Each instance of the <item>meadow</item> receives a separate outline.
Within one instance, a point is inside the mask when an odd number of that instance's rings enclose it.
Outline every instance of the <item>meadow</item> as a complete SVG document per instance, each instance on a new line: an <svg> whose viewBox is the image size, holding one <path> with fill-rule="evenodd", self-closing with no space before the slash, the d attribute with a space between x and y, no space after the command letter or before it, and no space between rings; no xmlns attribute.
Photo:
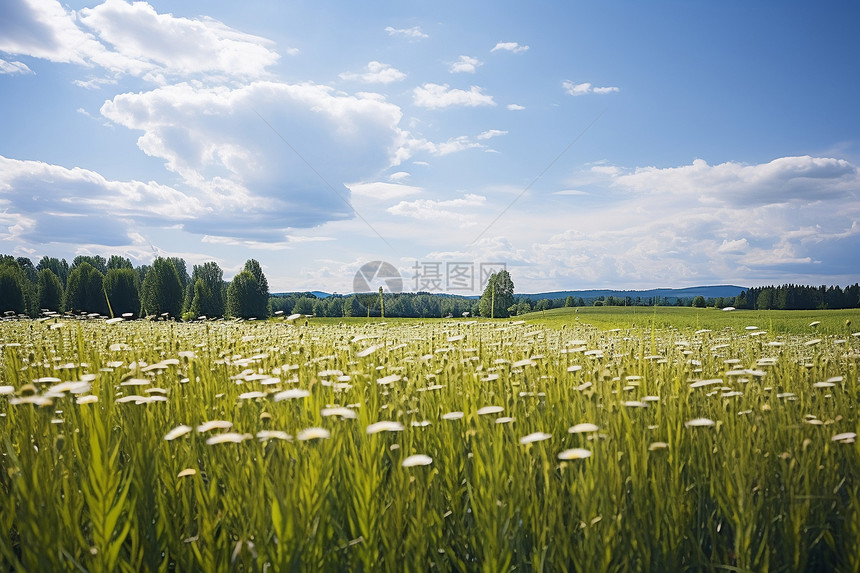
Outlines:
<svg viewBox="0 0 860 573"><path fill-rule="evenodd" d="M18 571L778 571L860 571L860 451L856 442L860 321L857 311L722 312L714 309L584 308L554 310L509 320L441 320L317 319L197 323L53 319L0 322L0 452L0 568Z"/></svg>

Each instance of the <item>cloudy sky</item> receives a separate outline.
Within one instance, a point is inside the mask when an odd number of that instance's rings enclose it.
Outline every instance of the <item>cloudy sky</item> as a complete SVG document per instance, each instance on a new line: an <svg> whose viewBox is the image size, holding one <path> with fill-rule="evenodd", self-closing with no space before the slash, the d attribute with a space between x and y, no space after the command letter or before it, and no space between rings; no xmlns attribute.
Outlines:
<svg viewBox="0 0 860 573"><path fill-rule="evenodd" d="M29 257L121 254L139 265L159 256L183 256L190 265L216 260L230 278L249 257L261 261L273 291L314 290L350 292L357 269L367 261L385 260L400 268L406 290L415 290L415 263L442 263L506 263L519 293L599 287L622 288L679 287L706 284L848 284L860 280L860 40L857 33L860 6L853 2L504 2L157 1L4 0L0 11L0 252Z"/></svg>

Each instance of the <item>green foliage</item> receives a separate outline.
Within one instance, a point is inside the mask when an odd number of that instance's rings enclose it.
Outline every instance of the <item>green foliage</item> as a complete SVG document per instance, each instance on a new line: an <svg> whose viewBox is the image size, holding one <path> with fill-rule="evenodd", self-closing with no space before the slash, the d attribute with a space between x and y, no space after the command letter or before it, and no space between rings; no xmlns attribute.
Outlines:
<svg viewBox="0 0 860 573"><path fill-rule="evenodd" d="M36 267L37 271L40 271L44 269L50 269L60 280L64 289L65 287L68 277L69 269L68 262L64 259L61 260L54 257L43 256L40 260Z"/></svg>
<svg viewBox="0 0 860 573"><path fill-rule="evenodd" d="M699 295L699 296L694 297L692 301L692 306L698 308L704 308L706 305L705 299L703 296Z"/></svg>
<svg viewBox="0 0 860 573"><path fill-rule="evenodd" d="M19 267L14 262L6 263L0 262L0 312L12 311L19 315L27 312L26 297L27 281Z"/></svg>
<svg viewBox="0 0 860 573"><path fill-rule="evenodd" d="M234 277L227 290L226 314L232 317L243 318L266 318L268 311L268 298L262 295L256 277L249 271L243 270Z"/></svg>
<svg viewBox="0 0 860 573"><path fill-rule="evenodd" d="M225 290L222 270L218 264L210 261L200 265L194 265L191 281L186 289L186 309L190 311L195 318L202 315L209 317L222 317L225 312ZM206 288L201 291L200 297L197 296L197 281L202 281ZM194 308L196 297L198 301Z"/></svg>
<svg viewBox="0 0 860 573"><path fill-rule="evenodd" d="M206 281L202 278L198 278L193 285L193 294L191 303L189 313L192 318L196 318L200 316L213 317L218 317L223 315L223 305L220 300L220 289L213 293Z"/></svg>
<svg viewBox="0 0 860 573"><path fill-rule="evenodd" d="M38 271L38 304L40 309L45 309L57 312L62 311L63 293L63 287L61 281L57 276L50 268L46 267Z"/></svg>
<svg viewBox="0 0 860 573"><path fill-rule="evenodd" d="M104 284L106 292L111 304L111 308L116 316L120 316L126 313L131 313L136 316L140 309L140 297L137 274L131 266L118 266L110 269L104 279Z"/></svg>
<svg viewBox="0 0 860 573"><path fill-rule="evenodd" d="M104 276L107 272L107 261L102 255L79 255L74 258L71 267L70 271L79 266L83 263L87 263L99 271Z"/></svg>
<svg viewBox="0 0 860 573"><path fill-rule="evenodd" d="M108 271L115 269L133 269L133 266L131 262L128 258L117 255L111 255L107 262L106 267Z"/></svg>
<svg viewBox="0 0 860 573"><path fill-rule="evenodd" d="M493 274L489 277L487 285L479 301L480 314L484 317L503 318L510 315L509 308L514 305L514 286L510 276L507 270L503 270Z"/></svg>
<svg viewBox="0 0 860 573"><path fill-rule="evenodd" d="M63 306L66 311L76 312L97 313L104 315L108 315L108 308L103 287L104 275L84 259L71 269L68 279Z"/></svg>
<svg viewBox="0 0 860 573"><path fill-rule="evenodd" d="M181 315L183 299L183 289L180 279L173 262L168 259L160 257L154 261L152 266L146 274L141 289L141 300L144 314L157 316L166 313L172 317L179 318Z"/></svg>

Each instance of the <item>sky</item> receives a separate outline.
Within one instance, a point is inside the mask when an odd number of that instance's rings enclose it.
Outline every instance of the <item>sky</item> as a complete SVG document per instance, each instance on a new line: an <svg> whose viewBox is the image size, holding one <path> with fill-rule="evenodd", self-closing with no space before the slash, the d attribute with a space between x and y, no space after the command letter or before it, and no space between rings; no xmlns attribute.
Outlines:
<svg viewBox="0 0 860 573"><path fill-rule="evenodd" d="M28 258L125 255L137 266L160 256L182 256L190 267L215 260L229 279L252 257L261 263L272 291L354 292L355 276L368 277L366 263L386 261L401 275L403 288L479 295L482 271L503 263L519 292L604 288L631 289L704 285L852 284L860 280L860 39L860 4L850 1L757 3L668 1L558 2L380 2L186 0L179 2L4 0L0 6L0 252Z"/></svg>

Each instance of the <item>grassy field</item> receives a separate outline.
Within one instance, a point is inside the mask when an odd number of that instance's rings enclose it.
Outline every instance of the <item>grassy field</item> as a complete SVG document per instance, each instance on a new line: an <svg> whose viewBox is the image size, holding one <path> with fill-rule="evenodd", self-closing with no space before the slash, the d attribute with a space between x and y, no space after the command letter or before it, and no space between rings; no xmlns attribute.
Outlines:
<svg viewBox="0 0 860 573"><path fill-rule="evenodd" d="M3 346L0 386L0 568L19 571L632 571L860 571L860 459L856 437L860 330L856 312L723 312L711 309L583 308L534 313L516 320L333 320L183 323L81 321L0 321Z"/></svg>

